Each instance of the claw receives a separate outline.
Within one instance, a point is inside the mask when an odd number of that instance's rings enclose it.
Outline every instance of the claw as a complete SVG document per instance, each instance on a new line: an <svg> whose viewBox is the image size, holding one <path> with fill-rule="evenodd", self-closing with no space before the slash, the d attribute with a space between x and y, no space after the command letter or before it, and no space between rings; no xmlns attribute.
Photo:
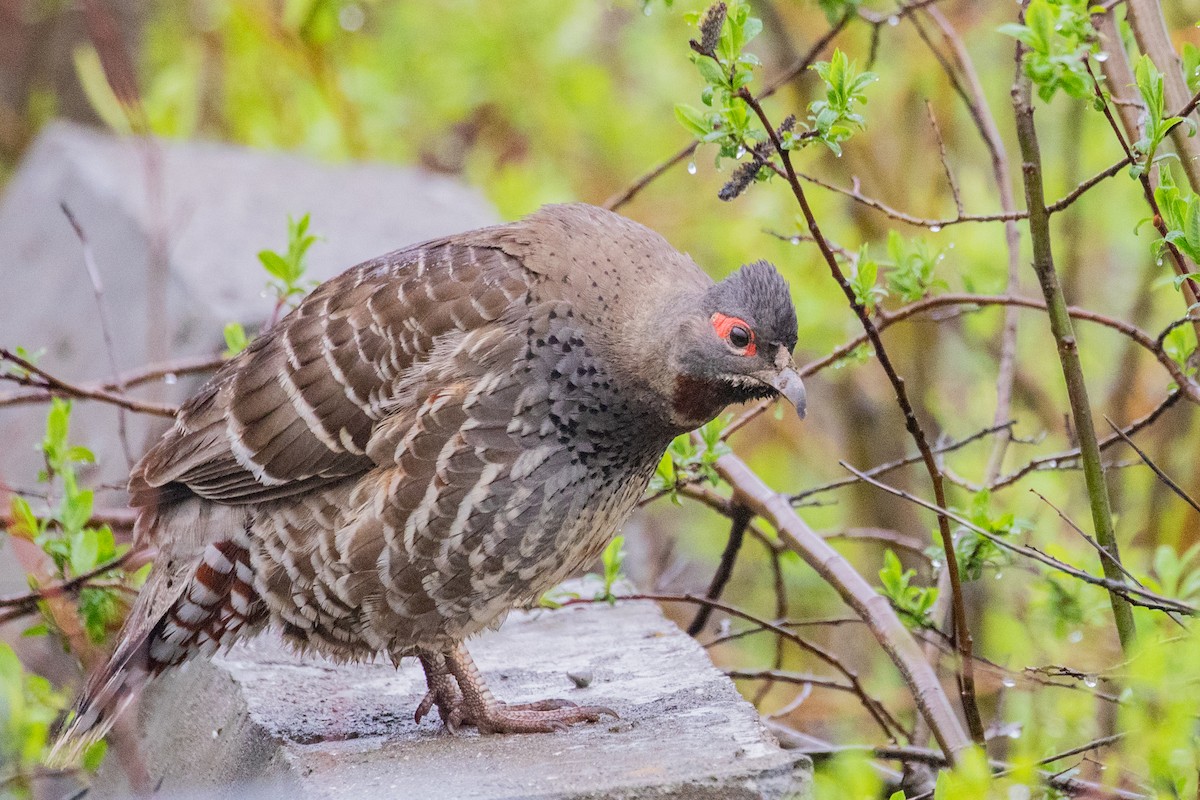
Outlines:
<svg viewBox="0 0 1200 800"><path fill-rule="evenodd" d="M425 715L431 711L435 703L435 696L432 691L428 691L424 696L418 705L414 714L414 723L420 724Z"/></svg>

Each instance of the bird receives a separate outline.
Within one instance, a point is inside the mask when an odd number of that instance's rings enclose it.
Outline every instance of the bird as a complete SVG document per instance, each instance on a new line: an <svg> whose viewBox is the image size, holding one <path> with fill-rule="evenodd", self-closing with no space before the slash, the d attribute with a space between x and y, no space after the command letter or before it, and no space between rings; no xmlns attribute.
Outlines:
<svg viewBox="0 0 1200 800"><path fill-rule="evenodd" d="M208 656L273 624L292 647L343 662L417 657L429 689L414 714L417 723L436 707L445 727L474 726L482 733L545 733L617 713L610 708L553 700L511 705L495 698L464 644L596 559L641 498L671 440L716 418L729 404L782 396L803 416L807 397L791 356L799 335L788 283L767 261L750 262L717 283L657 233L619 214L585 204L549 205L521 220L417 244L355 266L315 288L298 306L221 367L181 408L173 425L133 468L129 482L136 548L154 548L153 567L105 664L91 675L58 737L52 758L65 761L102 735L147 680L196 656Z"/></svg>

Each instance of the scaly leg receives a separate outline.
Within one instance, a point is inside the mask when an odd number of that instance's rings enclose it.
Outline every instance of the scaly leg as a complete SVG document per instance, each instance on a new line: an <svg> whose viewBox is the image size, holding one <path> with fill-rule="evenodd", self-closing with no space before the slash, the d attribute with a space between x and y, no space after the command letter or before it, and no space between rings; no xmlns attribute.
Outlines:
<svg viewBox="0 0 1200 800"><path fill-rule="evenodd" d="M618 718L616 711L602 706L580 706L565 700L554 699L522 704L507 704L495 699L465 646L461 644L441 655L445 667L457 683L462 700L444 720L452 731L460 724L473 724L483 733L533 733L565 730L568 725L583 722L596 722L605 714Z"/></svg>
<svg viewBox="0 0 1200 800"><path fill-rule="evenodd" d="M425 673L428 690L415 711L414 720L419 724L424 716L436 705L443 723L449 725L449 720L456 709L462 705L463 697L455 679L447 669L446 660L442 654L427 650L419 650L417 654Z"/></svg>

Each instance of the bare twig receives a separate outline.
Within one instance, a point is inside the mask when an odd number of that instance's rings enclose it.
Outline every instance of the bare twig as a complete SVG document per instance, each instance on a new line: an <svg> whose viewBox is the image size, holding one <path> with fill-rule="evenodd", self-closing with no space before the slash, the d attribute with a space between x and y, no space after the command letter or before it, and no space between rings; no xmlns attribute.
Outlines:
<svg viewBox="0 0 1200 800"><path fill-rule="evenodd" d="M1031 472L1044 468L1053 468L1065 461L1079 458L1079 447L1069 450L1040 457L1031 460L1021 467L995 480L983 487L970 487L974 489L986 488L992 490L1009 486ZM1149 426L1161 417L1164 412L1176 404L1182 396L1181 391L1175 390L1166 396L1162 402L1144 416L1129 424L1124 430L1128 436ZM1099 445L1102 451L1110 447L1121 439L1115 433L1099 441Z"/></svg>
<svg viewBox="0 0 1200 800"><path fill-rule="evenodd" d="M1145 331L1132 324L1098 312L1069 305L1065 310L1069 317L1095 323L1115 330L1130 338L1155 356L1187 397L1200 404L1200 384L1186 375L1178 365L1163 350L1162 344ZM1011 305L1043 311L1047 308L1045 301L1020 296L948 293L925 298L891 312L881 312L876 315L875 322L877 329L881 331L902 320L940 307L958 305ZM828 355L803 366L800 370L801 377L806 377L838 361L869 341L867 335L860 335L837 348Z"/></svg>
<svg viewBox="0 0 1200 800"><path fill-rule="evenodd" d="M926 100L926 108L929 120L938 146L940 159L955 206L957 214L961 217L964 211L960 190L949 163L944 140L930 101Z"/></svg>
<svg viewBox="0 0 1200 800"><path fill-rule="evenodd" d="M743 541L745 532L752 515L744 506L734 506L731 510L731 528L727 543L705 596L710 600L718 600L732 575L733 569ZM705 604L700 607L687 630L688 635L695 636L702 631L710 618L713 606Z"/></svg>
<svg viewBox="0 0 1200 800"><path fill-rule="evenodd" d="M833 653L822 647L773 622L762 619L740 608L724 602L690 594L669 594L638 593L618 596L616 600L649 600L657 602L679 602L704 605L758 625L793 643L826 663L846 678L850 688L860 699L867 710L890 738L893 734L892 724L894 720L882 705L865 691L857 674ZM565 601L562 605L571 605L601 602L593 598L574 598Z"/></svg>
<svg viewBox="0 0 1200 800"><path fill-rule="evenodd" d="M169 361L150 364L136 369L127 371L107 382L95 382L78 385L87 392L100 391L116 392L120 384L129 389L154 381L168 379L173 380L181 376L199 374L215 371L226 361L223 356L200 356L182 358ZM30 388L7 393L0 393L0 407L47 402L54 394L46 388Z"/></svg>
<svg viewBox="0 0 1200 800"><path fill-rule="evenodd" d="M1126 433L1105 416L1106 421L1113 429L1115 434L1137 453L1141 459L1169 489L1195 510L1200 513L1200 504L1193 498L1176 482L1167 475L1142 449L1138 447Z"/></svg>
<svg viewBox="0 0 1200 800"><path fill-rule="evenodd" d="M15 373L11 371L0 373L0 379L11 381L20 385L36 387L54 396L95 399L133 411L167 417L174 417L178 409L173 406L137 400L105 389L75 385L58 378L41 369L27 360L6 349L0 348L0 361L8 361L20 368L24 374Z"/></svg>
<svg viewBox="0 0 1200 800"><path fill-rule="evenodd" d="M102 281L93 256L90 244L81 226L65 201L60 203L60 207L80 242L83 254L83 262L93 288L101 332L115 385L119 393L124 394L126 389L122 381L115 353L115 348L103 300L104 293ZM126 413L125 408L118 408L117 413L119 437L127 464L127 468L132 469L134 460L128 439Z"/></svg>
<svg viewBox="0 0 1200 800"><path fill-rule="evenodd" d="M1001 424L990 426L962 439L938 445L933 448L934 455L940 455L958 450L975 441L1003 430L1010 430L1015 423L1013 420ZM825 483L820 486L798 492L790 496L793 502L798 502L814 495L857 483L858 479L852 476ZM917 453L872 468L865 473L872 476L882 475L904 466L914 464L922 459L921 453Z"/></svg>
<svg viewBox="0 0 1200 800"><path fill-rule="evenodd" d="M142 550L129 550L119 557L72 578L58 583L45 585L26 593L0 597L0 608L6 609L0 616L0 623L37 611L38 603L78 591L91 583L96 578L114 570L125 568L135 569L149 561L149 552Z"/></svg>

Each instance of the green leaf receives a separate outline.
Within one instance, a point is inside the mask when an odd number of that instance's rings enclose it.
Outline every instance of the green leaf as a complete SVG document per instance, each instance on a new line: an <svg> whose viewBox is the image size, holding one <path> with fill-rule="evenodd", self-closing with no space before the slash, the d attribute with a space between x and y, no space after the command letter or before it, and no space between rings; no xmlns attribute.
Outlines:
<svg viewBox="0 0 1200 800"><path fill-rule="evenodd" d="M716 87L728 86L728 77L717 63L711 59L705 56L701 56L697 54L695 58L696 65L702 77L708 83Z"/></svg>
<svg viewBox="0 0 1200 800"><path fill-rule="evenodd" d="M13 494L10 500L10 510L12 521L8 530L11 535L31 539L40 534L41 526L29 503L24 498Z"/></svg>
<svg viewBox="0 0 1200 800"><path fill-rule="evenodd" d="M230 358L242 352L248 345L248 338L244 328L241 323L234 321L226 324L223 332L226 345L226 349L224 353L225 357Z"/></svg>
<svg viewBox="0 0 1200 800"><path fill-rule="evenodd" d="M95 529L83 529L72 535L70 541L70 562L72 573L77 576L94 569L98 565L99 544Z"/></svg>
<svg viewBox="0 0 1200 800"><path fill-rule="evenodd" d="M1200 90L1200 48L1190 42L1184 42L1182 49L1182 66L1189 90L1194 94Z"/></svg>
<svg viewBox="0 0 1200 800"><path fill-rule="evenodd" d="M82 529L90 519L93 511L94 495L93 490L87 489L70 494L63 498L60 516L60 520L65 531L71 533Z"/></svg>
<svg viewBox="0 0 1200 800"><path fill-rule="evenodd" d="M291 266L278 253L268 250L263 250L258 253L258 257L263 266L270 274L279 279L286 282L290 279L292 272Z"/></svg>
<svg viewBox="0 0 1200 800"><path fill-rule="evenodd" d="M70 447L67 453L67 457L71 462L86 464L94 464L96 460L93 452L85 447L76 445Z"/></svg>
<svg viewBox="0 0 1200 800"><path fill-rule="evenodd" d="M712 131L705 115L698 110L686 104L676 104L674 110L676 118L682 126L695 136L703 136Z"/></svg>

